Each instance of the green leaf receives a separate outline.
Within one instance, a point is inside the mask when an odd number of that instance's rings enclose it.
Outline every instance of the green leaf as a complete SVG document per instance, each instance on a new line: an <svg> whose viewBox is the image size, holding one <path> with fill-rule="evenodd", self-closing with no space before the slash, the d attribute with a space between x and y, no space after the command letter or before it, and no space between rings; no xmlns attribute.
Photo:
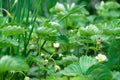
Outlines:
<svg viewBox="0 0 120 80"><path fill-rule="evenodd" d="M114 71L112 72L113 76L113 80L120 80L120 72L116 71Z"/></svg>
<svg viewBox="0 0 120 80"><path fill-rule="evenodd" d="M109 38L109 36L103 35L93 35L92 37L91 35L91 40L96 41L97 39L101 39L103 41L107 41Z"/></svg>
<svg viewBox="0 0 120 80"><path fill-rule="evenodd" d="M75 56L65 56L67 57L63 57L61 61L59 61L59 65L62 65L60 64L65 65L66 65L70 64L74 62L77 62L78 60L79 59Z"/></svg>
<svg viewBox="0 0 120 80"><path fill-rule="evenodd" d="M60 43L67 43L68 45L69 41L69 40L67 36L65 35L61 35L57 37L57 41Z"/></svg>
<svg viewBox="0 0 120 80"><path fill-rule="evenodd" d="M79 28L80 34L84 36L88 36L89 34L89 36L97 34L101 33L100 32L100 31L95 25L91 24L85 27L81 27Z"/></svg>
<svg viewBox="0 0 120 80"><path fill-rule="evenodd" d="M52 27L40 27L38 30L38 32L39 36L43 36L45 38L49 37L49 38L54 36L58 36L59 34L57 29Z"/></svg>
<svg viewBox="0 0 120 80"><path fill-rule="evenodd" d="M5 38L1 38L0 41L0 48L8 47L13 46L17 46L18 44L19 43L14 40L7 38L9 39Z"/></svg>
<svg viewBox="0 0 120 80"><path fill-rule="evenodd" d="M90 57L86 56L81 56L83 57L80 57L79 63L81 70L83 74L86 74L88 69L95 64L98 63L96 59L92 57L88 56Z"/></svg>
<svg viewBox="0 0 120 80"><path fill-rule="evenodd" d="M22 58L8 56L6 55L7 56L3 56L0 60L0 73L7 71L26 71L30 68L29 67L25 62L25 61L21 59Z"/></svg>
<svg viewBox="0 0 120 80"><path fill-rule="evenodd" d="M25 29L19 26L8 26L1 29L2 30L4 35L6 36L10 36L14 35L21 34L25 32Z"/></svg>
<svg viewBox="0 0 120 80"><path fill-rule="evenodd" d="M90 70L91 68L91 73L89 73L89 77L90 75L93 79L98 80L114 80L112 78L112 74L110 70L109 70L107 66L103 65L98 65L100 64L96 65L95 65L88 69ZM89 70L89 72L90 72L90 71Z"/></svg>
<svg viewBox="0 0 120 80"><path fill-rule="evenodd" d="M120 4L116 2L112 1L108 1L110 2L106 2L104 5L105 8L111 9L120 8Z"/></svg>
<svg viewBox="0 0 120 80"><path fill-rule="evenodd" d="M79 76L71 78L71 80L94 80L84 75L79 75Z"/></svg>
<svg viewBox="0 0 120 80"><path fill-rule="evenodd" d="M66 77L62 77L52 76L46 76L48 77L44 80L66 80Z"/></svg>
<svg viewBox="0 0 120 80"><path fill-rule="evenodd" d="M36 67L31 67L29 71L28 70L28 75L31 76L38 76L39 71L39 67L35 66Z"/></svg>
<svg viewBox="0 0 120 80"><path fill-rule="evenodd" d="M97 63L97 60L95 58L86 56L82 56L82 58L81 56L78 64L77 62L72 64L71 64L68 66L63 70L58 73L68 76L75 76L81 74L85 75L86 73L87 75L87 70L92 66Z"/></svg>
<svg viewBox="0 0 120 80"><path fill-rule="evenodd" d="M72 64L71 64L65 68L65 69L59 72L61 74L68 76L75 76L81 74L82 74L81 67L80 69L79 63L74 63Z"/></svg>

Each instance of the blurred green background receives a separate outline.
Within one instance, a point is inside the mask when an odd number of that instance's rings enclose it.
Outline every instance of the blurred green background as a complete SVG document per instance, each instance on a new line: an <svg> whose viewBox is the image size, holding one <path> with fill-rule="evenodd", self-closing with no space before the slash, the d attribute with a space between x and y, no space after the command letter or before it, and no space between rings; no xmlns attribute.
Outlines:
<svg viewBox="0 0 120 80"><path fill-rule="evenodd" d="M101 2L102 1L106 2L107 1L115 1L119 3L120 3L120 0L42 0L41 11L40 10L40 15L47 17L51 16L50 15L50 10L49 12L50 8L51 8L57 3L55 2L68 3L73 3L73 2L79 5L80 4L85 4L86 5L86 9L91 13L89 14L95 14L96 13L95 6L96 4ZM8 9L9 9L10 6L12 6L12 5L14 1L15 0L4 0L2 1L3 5L2 4L3 8ZM30 8L33 13L34 9L36 9L37 5L38 7L39 0L30 0ZM9 11L11 10L7 10Z"/></svg>

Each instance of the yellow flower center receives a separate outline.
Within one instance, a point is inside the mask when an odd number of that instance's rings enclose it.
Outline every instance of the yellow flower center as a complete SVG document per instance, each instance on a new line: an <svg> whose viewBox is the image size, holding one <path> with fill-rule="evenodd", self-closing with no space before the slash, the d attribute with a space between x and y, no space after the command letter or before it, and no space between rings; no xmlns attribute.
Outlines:
<svg viewBox="0 0 120 80"><path fill-rule="evenodd" d="M99 58L99 61L102 61L103 59L103 57L101 55Z"/></svg>

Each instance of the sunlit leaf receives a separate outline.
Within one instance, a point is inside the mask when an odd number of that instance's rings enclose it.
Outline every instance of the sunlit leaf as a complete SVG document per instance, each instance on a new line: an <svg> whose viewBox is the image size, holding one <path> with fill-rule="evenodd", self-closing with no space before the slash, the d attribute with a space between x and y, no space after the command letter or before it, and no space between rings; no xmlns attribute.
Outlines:
<svg viewBox="0 0 120 80"><path fill-rule="evenodd" d="M10 36L20 34L24 33L26 30L23 28L19 26L8 26L1 29L2 30L4 35L6 36Z"/></svg>
<svg viewBox="0 0 120 80"><path fill-rule="evenodd" d="M0 48L8 47L13 46L17 46L18 44L18 42L12 39L7 38L9 39L5 38L1 38L0 41Z"/></svg>
<svg viewBox="0 0 120 80"><path fill-rule="evenodd" d="M78 60L78 58L74 56L65 56L67 57L63 57L61 61L59 61L59 64L66 65L70 64L74 62L77 62Z"/></svg>
<svg viewBox="0 0 120 80"><path fill-rule="evenodd" d="M87 74L87 70L92 66L97 63L97 60L95 58L86 56L82 56L82 58L81 56L78 64L77 62L69 65L63 70L58 73L68 76L75 76L81 74Z"/></svg>
<svg viewBox="0 0 120 80"><path fill-rule="evenodd" d="M86 56L81 56L83 57L80 57L79 63L81 70L83 74L86 74L87 70L92 66L97 63L97 60L95 58L88 56L90 57Z"/></svg>
<svg viewBox="0 0 120 80"><path fill-rule="evenodd" d="M120 78L120 72L116 71L114 71L112 72L113 76L113 80L119 80Z"/></svg>
<svg viewBox="0 0 120 80"><path fill-rule="evenodd" d="M72 64L71 64L64 69L65 70L60 71L60 75L61 74L68 76L75 76L81 74L82 74L82 73L79 63L74 63Z"/></svg>
<svg viewBox="0 0 120 80"><path fill-rule="evenodd" d="M24 60L20 59L22 58L8 56L6 55L7 56L3 56L0 60L0 73L7 71L26 71L30 68L29 67Z"/></svg>

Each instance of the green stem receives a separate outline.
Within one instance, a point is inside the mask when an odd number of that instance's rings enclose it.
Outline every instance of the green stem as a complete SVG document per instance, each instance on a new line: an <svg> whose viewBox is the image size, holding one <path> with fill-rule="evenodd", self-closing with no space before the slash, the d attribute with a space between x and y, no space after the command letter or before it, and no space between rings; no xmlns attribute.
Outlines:
<svg viewBox="0 0 120 80"><path fill-rule="evenodd" d="M2 13L2 0L0 0L0 16L4 15ZM2 24L2 18L0 18L0 24Z"/></svg>
<svg viewBox="0 0 120 80"><path fill-rule="evenodd" d="M32 18L33 22L32 29L30 30L30 34L28 35L28 39L26 45L26 47L29 43L31 36L32 33L35 25L34 24L38 15L39 12L41 7L42 0L40 0L37 10L34 16L33 17L35 18Z"/></svg>
<svg viewBox="0 0 120 80"><path fill-rule="evenodd" d="M2 12L2 0L0 0L0 9L1 7L0 12Z"/></svg>
<svg viewBox="0 0 120 80"><path fill-rule="evenodd" d="M27 29L27 28L29 24L28 25L29 21L29 17L30 5L30 0L25 1L28 3L27 6L27 14L26 21L26 25L25 29ZM25 32L24 45L24 51L25 57L27 54L26 55L27 48L27 32Z"/></svg>
<svg viewBox="0 0 120 80"><path fill-rule="evenodd" d="M94 51L94 55L96 55L98 50L99 45L97 44L95 44L96 47Z"/></svg>
<svg viewBox="0 0 120 80"><path fill-rule="evenodd" d="M50 54L52 54L50 52L43 48L46 42L46 39L41 46L41 48L39 48L46 52Z"/></svg>
<svg viewBox="0 0 120 80"><path fill-rule="evenodd" d="M67 80L71 80L69 75L68 77L67 75Z"/></svg>
<svg viewBox="0 0 120 80"><path fill-rule="evenodd" d="M89 49L89 44L88 40L89 42L89 37L87 36L86 48L85 56L86 54L87 56Z"/></svg>
<svg viewBox="0 0 120 80"><path fill-rule="evenodd" d="M89 46L88 41L86 45L86 50L85 55L87 55L89 50Z"/></svg>

